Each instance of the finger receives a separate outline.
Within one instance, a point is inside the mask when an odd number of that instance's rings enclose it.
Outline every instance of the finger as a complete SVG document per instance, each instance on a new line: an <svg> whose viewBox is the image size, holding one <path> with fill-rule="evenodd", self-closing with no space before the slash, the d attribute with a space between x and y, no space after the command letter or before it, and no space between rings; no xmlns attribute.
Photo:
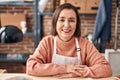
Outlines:
<svg viewBox="0 0 120 80"><path fill-rule="evenodd" d="M79 71L74 71L73 73L79 76L82 76L82 73L78 72Z"/></svg>
<svg viewBox="0 0 120 80"><path fill-rule="evenodd" d="M83 68L87 65L75 65L75 67L82 68Z"/></svg>
<svg viewBox="0 0 120 80"><path fill-rule="evenodd" d="M76 65L75 64L74 69L84 70L86 67L86 65Z"/></svg>
<svg viewBox="0 0 120 80"><path fill-rule="evenodd" d="M74 67L74 70L77 71L84 71L84 68L78 67Z"/></svg>
<svg viewBox="0 0 120 80"><path fill-rule="evenodd" d="M84 71L84 68L76 68L75 71Z"/></svg>

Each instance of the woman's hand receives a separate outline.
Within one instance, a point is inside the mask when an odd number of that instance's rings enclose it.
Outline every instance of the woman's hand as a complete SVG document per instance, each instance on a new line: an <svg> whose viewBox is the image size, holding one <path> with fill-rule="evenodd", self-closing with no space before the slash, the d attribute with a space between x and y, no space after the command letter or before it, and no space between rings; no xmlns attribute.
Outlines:
<svg viewBox="0 0 120 80"><path fill-rule="evenodd" d="M83 65L76 65L75 64L73 73L77 75L82 77L86 77L88 73L90 70L88 67L89 66Z"/></svg>
<svg viewBox="0 0 120 80"><path fill-rule="evenodd" d="M74 70L74 66L75 66L72 62L71 64L67 64L66 67L67 73L73 72Z"/></svg>
<svg viewBox="0 0 120 80"><path fill-rule="evenodd" d="M78 77L78 76L82 77L86 77L89 71L89 68L85 65L78 65L72 64L68 64L66 65L67 71L67 73L63 74L55 75L55 77L60 78L65 78Z"/></svg>

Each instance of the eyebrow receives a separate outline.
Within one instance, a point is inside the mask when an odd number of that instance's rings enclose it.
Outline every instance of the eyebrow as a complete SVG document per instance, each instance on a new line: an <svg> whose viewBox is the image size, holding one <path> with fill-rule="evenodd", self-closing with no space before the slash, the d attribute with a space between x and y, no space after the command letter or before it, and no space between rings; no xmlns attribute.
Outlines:
<svg viewBox="0 0 120 80"><path fill-rule="evenodd" d="M70 19L76 19L74 17L70 17Z"/></svg>
<svg viewBox="0 0 120 80"><path fill-rule="evenodd" d="M74 17L70 17L69 19L76 19ZM64 17L58 17L61 18L66 18Z"/></svg>

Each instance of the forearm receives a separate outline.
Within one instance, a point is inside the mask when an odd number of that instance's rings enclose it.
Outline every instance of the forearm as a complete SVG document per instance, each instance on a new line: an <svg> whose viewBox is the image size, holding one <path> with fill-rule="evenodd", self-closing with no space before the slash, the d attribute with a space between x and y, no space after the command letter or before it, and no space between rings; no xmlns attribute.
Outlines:
<svg viewBox="0 0 120 80"><path fill-rule="evenodd" d="M42 64L33 62L29 62L28 64L27 62L27 68L26 73L30 75L39 76L46 76L53 75L66 73L66 69L65 65L60 65L48 63L49 64Z"/></svg>
<svg viewBox="0 0 120 80"><path fill-rule="evenodd" d="M95 65L91 67L88 67L84 65L85 67L84 68L80 67L78 68L74 71L72 72L75 74L81 77L86 77L99 78L108 77L112 76L112 72L110 66L109 68L109 64L107 65L108 64L102 65L98 65L100 64L96 65Z"/></svg>
<svg viewBox="0 0 120 80"><path fill-rule="evenodd" d="M91 72L89 74L90 76L95 78L104 77L108 77L112 76L112 71L110 65L106 63L107 64L101 65L97 65L93 67L90 67Z"/></svg>

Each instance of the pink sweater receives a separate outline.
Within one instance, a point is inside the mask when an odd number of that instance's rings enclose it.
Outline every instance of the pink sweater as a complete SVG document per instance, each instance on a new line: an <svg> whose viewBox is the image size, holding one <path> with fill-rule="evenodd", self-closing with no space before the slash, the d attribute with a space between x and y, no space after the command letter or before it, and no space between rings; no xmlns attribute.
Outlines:
<svg viewBox="0 0 120 80"><path fill-rule="evenodd" d="M27 61L27 68L26 73L31 75L40 76L44 76L60 74L67 73L66 70L66 66L64 65L53 64L51 63L52 59L53 50L54 42L54 36L46 36L48 37L44 37L40 42L33 55L31 55L29 59ZM112 76L112 71L110 65L106 60L104 56L102 56L94 46L93 44L86 40L80 37L81 38L78 38L80 49L81 47L81 61L83 65L87 65L89 67L90 71L86 73L86 76L84 77L92 77L96 78L103 77L107 77ZM65 42L61 41L57 36L57 53L59 53L61 55L74 57L77 56L76 54L75 37L73 37L69 42Z"/></svg>

